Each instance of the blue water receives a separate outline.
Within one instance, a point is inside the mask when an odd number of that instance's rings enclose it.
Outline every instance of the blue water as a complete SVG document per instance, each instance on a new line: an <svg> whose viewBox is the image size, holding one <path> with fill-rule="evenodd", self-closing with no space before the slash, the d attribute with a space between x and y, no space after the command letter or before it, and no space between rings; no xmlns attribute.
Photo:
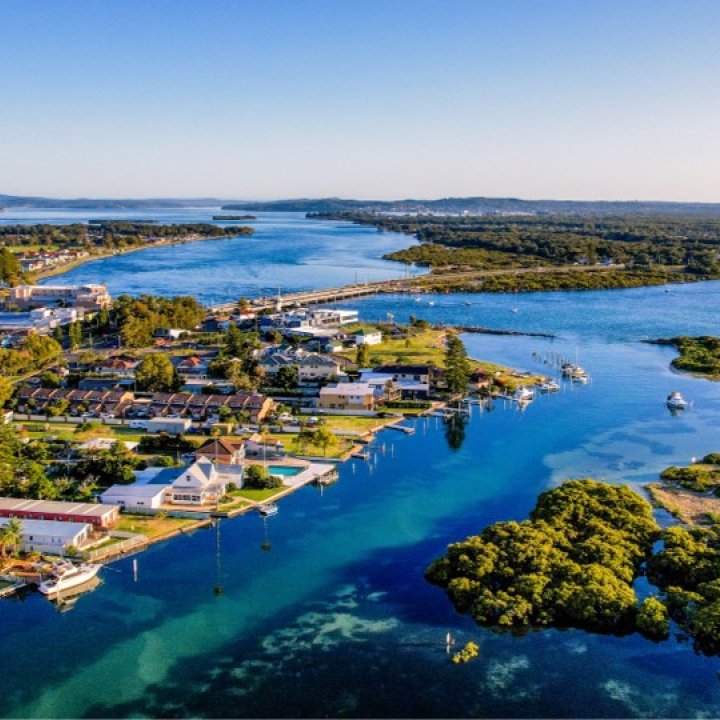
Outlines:
<svg viewBox="0 0 720 720"><path fill-rule="evenodd" d="M590 475L639 488L665 467L720 448L720 385L671 372L672 349L637 342L644 337L717 332L717 282L671 289L500 296L441 296L416 303L412 297L377 297L354 304L370 317L417 315L437 320L554 332L558 339L465 335L470 354L532 370L546 369L531 353L555 352L579 358L593 382L536 399L524 412L498 402L490 412L476 412L463 433L450 433L439 419L415 420L416 435L383 432L372 449L373 459L342 464L338 482L323 490L307 487L281 501L279 515L265 520L254 514L221 523L219 530L203 530L159 544L138 556L139 574L134 582L130 559L104 569L102 586L61 615L38 594L0 604L1 650L0 716L36 716L379 717L716 717L720 715L719 659L698 656L682 637L656 644L635 635L619 638L576 631L497 635L456 614L442 592L423 581L422 569L450 543L498 520L525 518L539 492L567 478ZM481 645L480 658L463 667L452 666L445 653L444 636L450 630L460 643L473 639ZM686 413L672 417L662 400L674 388L694 403ZM225 590L219 597L212 591L219 582ZM118 273L116 283L132 282Z"/></svg>
<svg viewBox="0 0 720 720"><path fill-rule="evenodd" d="M112 295L149 293L164 295L191 294L208 303L236 300L240 297L296 291L356 282L394 278L402 275L405 266L380 259L384 253L408 246L408 237L395 233L379 233L372 228L332 221L307 221L301 213L258 213L256 221L246 223L255 229L254 236L200 241L176 246L153 248L93 261L48 279L44 283L105 283ZM190 210L105 212L85 211L9 211L1 216L0 223L50 223L84 222L91 218L149 219L164 223L183 222L211 222L218 209L207 208Z"/></svg>

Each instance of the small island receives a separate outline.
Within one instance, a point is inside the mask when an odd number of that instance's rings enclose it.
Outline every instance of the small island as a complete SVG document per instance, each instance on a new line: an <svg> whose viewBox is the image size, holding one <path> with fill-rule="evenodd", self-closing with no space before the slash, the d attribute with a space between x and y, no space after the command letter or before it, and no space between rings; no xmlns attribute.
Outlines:
<svg viewBox="0 0 720 720"><path fill-rule="evenodd" d="M541 494L528 521L494 523L478 535L449 546L447 554L431 564L426 571L427 580L444 588L458 611L470 613L479 624L497 631L577 627L597 632L621 634L639 632L655 641L669 638L671 619L693 639L698 651L716 655L720 647L720 523L707 528L672 527L662 532L654 518L650 504L627 487L586 479L569 481L559 487ZM639 600L634 582L643 574L656 586L655 593ZM662 541L660 550L653 551L657 540Z"/></svg>
<svg viewBox="0 0 720 720"><path fill-rule="evenodd" d="M253 221L257 219L256 216L249 214L236 214L234 215L213 215L213 221Z"/></svg>

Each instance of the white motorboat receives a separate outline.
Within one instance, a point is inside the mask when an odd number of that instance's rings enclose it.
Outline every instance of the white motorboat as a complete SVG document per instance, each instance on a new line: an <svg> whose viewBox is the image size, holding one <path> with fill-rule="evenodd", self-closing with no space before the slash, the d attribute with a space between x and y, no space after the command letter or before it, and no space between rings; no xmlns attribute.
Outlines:
<svg viewBox="0 0 720 720"><path fill-rule="evenodd" d="M88 582L97 575L102 566L98 564L87 564L75 565L68 561L55 564L49 578L40 583L38 588L41 593L50 597L56 596L65 591Z"/></svg>
<svg viewBox="0 0 720 720"><path fill-rule="evenodd" d="M264 516L272 516L277 514L279 510L278 505L271 503L267 503L262 505L258 506L258 511Z"/></svg>
<svg viewBox="0 0 720 720"><path fill-rule="evenodd" d="M576 365L571 371L569 376L572 382L576 382L583 383L587 383L589 379L587 372L581 367Z"/></svg>
<svg viewBox="0 0 720 720"><path fill-rule="evenodd" d="M689 404L678 391L674 391L667 397L666 402L667 406L671 409L678 410L687 408Z"/></svg>
<svg viewBox="0 0 720 720"><path fill-rule="evenodd" d="M560 385L556 381L552 380L548 380L539 384L537 387L540 393L549 393L558 392L560 389Z"/></svg>
<svg viewBox="0 0 720 720"><path fill-rule="evenodd" d="M526 402L532 400L534 397L534 391L526 386L522 386L517 389L513 395L513 399L519 402Z"/></svg>

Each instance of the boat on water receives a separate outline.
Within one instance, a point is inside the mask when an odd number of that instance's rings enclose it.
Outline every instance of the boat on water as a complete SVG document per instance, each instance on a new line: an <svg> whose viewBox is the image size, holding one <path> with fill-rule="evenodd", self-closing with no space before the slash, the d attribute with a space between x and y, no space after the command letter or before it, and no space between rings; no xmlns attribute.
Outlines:
<svg viewBox="0 0 720 720"><path fill-rule="evenodd" d="M558 392L560 389L560 385L554 380L549 380L538 384L537 388L539 392L544 393L549 393Z"/></svg>
<svg viewBox="0 0 720 720"><path fill-rule="evenodd" d="M579 366L574 366L569 376L571 381L586 384L589 380L589 375L584 369Z"/></svg>
<svg viewBox="0 0 720 720"><path fill-rule="evenodd" d="M258 506L258 510L260 514L266 517L276 515L279 511L279 506L273 503L267 503L262 505Z"/></svg>
<svg viewBox="0 0 720 720"><path fill-rule="evenodd" d="M687 400L685 400L679 391L672 391L666 400L666 405L671 409L675 410L679 410L687 408L689 404Z"/></svg>
<svg viewBox="0 0 720 720"><path fill-rule="evenodd" d="M54 597L64 592L83 584L87 583L97 575L102 566L99 564L87 564L75 565L68 561L63 561L54 565L52 570L50 576L39 584L38 589L41 593L49 597Z"/></svg>
<svg viewBox="0 0 720 720"><path fill-rule="evenodd" d="M522 386L517 389L513 395L513 399L519 402L527 402L534 399L534 391L526 386Z"/></svg>

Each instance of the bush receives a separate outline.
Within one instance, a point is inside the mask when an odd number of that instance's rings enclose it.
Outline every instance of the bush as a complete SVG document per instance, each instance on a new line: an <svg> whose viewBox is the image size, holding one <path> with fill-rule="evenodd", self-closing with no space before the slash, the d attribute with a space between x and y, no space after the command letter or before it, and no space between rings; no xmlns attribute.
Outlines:
<svg viewBox="0 0 720 720"><path fill-rule="evenodd" d="M251 489L270 489L282 487L282 480L279 476L270 475L265 467L257 464L254 464L245 469L244 482L244 487Z"/></svg>
<svg viewBox="0 0 720 720"><path fill-rule="evenodd" d="M146 454L150 454L158 452L177 452L184 453L194 451L200 445L186 436L175 436L164 433L160 433L156 435L146 435L141 438L139 445L139 452Z"/></svg>
<svg viewBox="0 0 720 720"><path fill-rule="evenodd" d="M649 637L661 639L668 637L669 633L669 617L668 610L664 603L652 596L644 600L639 609L637 614L636 621L637 626L641 633Z"/></svg>

